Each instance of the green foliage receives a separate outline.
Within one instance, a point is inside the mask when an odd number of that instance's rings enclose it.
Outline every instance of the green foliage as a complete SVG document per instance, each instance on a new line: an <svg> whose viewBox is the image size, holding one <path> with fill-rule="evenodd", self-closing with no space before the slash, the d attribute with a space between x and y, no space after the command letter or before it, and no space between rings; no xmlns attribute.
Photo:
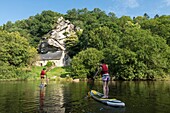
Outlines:
<svg viewBox="0 0 170 113"><path fill-rule="evenodd" d="M115 14L113 13L109 13L109 15L108 15L103 11L98 8L95 8L91 11L90 12L87 8L81 9L77 9L77 11L74 7L72 10L68 10L66 16L65 14L65 18L71 21L74 25L78 26L83 29L91 29L99 27L105 24L108 24L109 22L113 22L113 20L116 20Z"/></svg>
<svg viewBox="0 0 170 113"><path fill-rule="evenodd" d="M169 38L170 34L170 18L169 14L168 16L163 15L165 16L159 16L161 17L157 16L156 18L147 20L146 19L143 21L138 21L141 25L143 29L148 29L154 34L159 35L159 36L164 38L167 42L168 45L170 45L170 36Z"/></svg>
<svg viewBox="0 0 170 113"><path fill-rule="evenodd" d="M32 49L29 45L28 41L23 37L21 37L19 33L15 32L16 33L9 33L5 31L0 31L0 46L1 44L0 53L1 57L0 60L4 62L4 63L8 63L10 65L18 67L20 66L24 66L28 64L28 59L33 56L29 54L31 48Z"/></svg>
<svg viewBox="0 0 170 113"><path fill-rule="evenodd" d="M16 21L14 24L11 22L10 21L3 25L3 30L5 30L9 32L13 32L17 31L18 32L28 40L30 44L34 46L34 47L38 47L37 46L41 38L44 35L54 28L55 25L57 21L57 19L61 16L63 15L49 10L48 11L44 11L40 14L34 15L36 16L31 16L27 19L20 21Z"/></svg>
<svg viewBox="0 0 170 113"><path fill-rule="evenodd" d="M48 61L46 65L46 67L50 67L54 65L54 62Z"/></svg>
<svg viewBox="0 0 170 113"><path fill-rule="evenodd" d="M26 79L30 76L26 74L27 72L26 71L21 69L22 68L17 68L13 66L11 66L6 63L4 63L0 61L0 79L4 79L17 80L28 80Z"/></svg>
<svg viewBox="0 0 170 113"><path fill-rule="evenodd" d="M135 62L133 60L133 64L130 63L127 68L130 73L130 70L133 70L132 74L130 77L130 79L134 79L147 78L147 79L154 78L157 76L161 76L166 75L164 74L168 72L165 70L168 70L169 66L168 66L170 62L168 60L169 53L169 49L170 49L168 45L166 45L166 41L160 37L156 36L152 36L151 33L144 30L138 29L127 29L126 32L122 38L120 47L123 48L124 48L131 52L134 52L135 54L134 58L136 59ZM128 57L126 57L126 60L128 60ZM127 71L126 73L128 73Z"/></svg>
<svg viewBox="0 0 170 113"><path fill-rule="evenodd" d="M22 75L25 80L25 75L23 70L19 70L16 68L28 65L31 61L36 55L36 50L34 48L30 47L28 42L23 36L22 38L18 32L14 32L10 33L5 31L0 31L0 47L1 45L0 52L0 59L1 65L2 67L0 68L1 74L2 74L0 78L2 79L17 78L21 78Z"/></svg>
<svg viewBox="0 0 170 113"><path fill-rule="evenodd" d="M9 66L8 64L1 61L0 62L0 79L7 79L14 78L16 75L14 69L14 67L13 66Z"/></svg>
<svg viewBox="0 0 170 113"><path fill-rule="evenodd" d="M79 37L78 48L81 50L79 51L84 50L88 48L95 48L99 50L102 50L104 48L111 47L115 45L118 45L119 41L119 37L118 33L115 33L112 31L116 29L113 29L113 30L106 26L102 27L95 28L91 30L83 30L83 32L81 36Z"/></svg>
<svg viewBox="0 0 170 113"><path fill-rule="evenodd" d="M132 21L133 20L129 17L131 16L123 16L119 18L117 22L118 24L119 25L123 28L128 21Z"/></svg>
<svg viewBox="0 0 170 113"><path fill-rule="evenodd" d="M106 62L109 66L110 74L114 76L118 79L132 79L136 76L134 74L135 72L134 65L137 63L136 54L133 52L126 49L120 49L119 47L116 47L112 48L108 48L103 50L104 52L103 51L106 61Z"/></svg>
<svg viewBox="0 0 170 113"><path fill-rule="evenodd" d="M72 76L75 77L85 78L87 76L94 76L95 70L96 72L97 65L99 62L103 57L103 56L102 52L97 50L98 49L93 48L89 48L86 50L82 51L75 56L73 58L71 63L72 65L71 64L72 68Z"/></svg>
<svg viewBox="0 0 170 113"><path fill-rule="evenodd" d="M72 68L72 76L77 77L85 77L91 75L95 72L96 65L100 60L104 58L109 66L110 74L115 76L119 79L131 80L136 79L151 79L168 76L170 71L170 26L170 16L162 15L164 16L155 15L155 18L150 18L146 12L143 16L138 16L133 18L133 20L128 16L124 16L117 18L113 12L107 14L103 11L98 8L94 8L91 12L87 8L81 9L74 9L67 11L67 14L63 15L52 11L44 11L40 14L34 15L36 16L31 16L27 19L14 22L16 23L8 22L0 27L0 56L1 54L0 63L2 64L0 70L2 74L0 78L15 78L17 77L16 73L25 80L28 76L24 75L24 71L22 75L22 70L18 70L15 68L27 65L31 65L36 59L36 52L35 48L30 47L30 45L37 47L38 44L43 36L53 29L55 26L59 17L64 16L64 18L69 20L73 24L83 29L83 32L79 32L78 31L76 35L72 35L65 40L65 42L68 54L73 58L71 64ZM67 36L67 33L63 34Z"/></svg>
<svg viewBox="0 0 170 113"><path fill-rule="evenodd" d="M48 71L47 70L47 76L50 80L54 80L61 79L58 77L63 77L64 78L70 75L70 67L56 67L54 68L53 68ZM26 73L25 74L27 75L23 76L20 76L24 78L25 76L25 79L32 80L39 80L40 78L40 74L41 70L45 67L36 66L32 66L30 69L30 71L25 71ZM46 69L48 70L48 68Z"/></svg>
<svg viewBox="0 0 170 113"><path fill-rule="evenodd" d="M97 48L95 49L102 50L104 48L108 47L112 47L112 45L117 45L118 41L119 41L119 37L114 33L107 27L100 27L95 29L94 29L89 32L89 36L88 45L90 47Z"/></svg>
<svg viewBox="0 0 170 113"><path fill-rule="evenodd" d="M76 34L72 34L64 41L66 46L66 50L68 51L68 55L72 58L77 52L78 36Z"/></svg>

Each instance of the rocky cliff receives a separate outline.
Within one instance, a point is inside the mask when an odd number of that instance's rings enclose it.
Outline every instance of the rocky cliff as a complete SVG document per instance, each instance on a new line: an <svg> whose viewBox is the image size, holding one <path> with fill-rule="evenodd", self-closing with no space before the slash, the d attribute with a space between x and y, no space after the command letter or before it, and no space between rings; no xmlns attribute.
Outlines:
<svg viewBox="0 0 170 113"><path fill-rule="evenodd" d="M75 32L81 30L80 28L75 26L72 24L71 24L69 20L66 20L62 17L60 17L57 22L56 25L56 27L42 38L45 39L41 42L38 49L39 53L44 54L48 53L49 52L61 51L65 51L66 50L64 40L65 42L65 39L69 37L71 35L73 35L77 33Z"/></svg>

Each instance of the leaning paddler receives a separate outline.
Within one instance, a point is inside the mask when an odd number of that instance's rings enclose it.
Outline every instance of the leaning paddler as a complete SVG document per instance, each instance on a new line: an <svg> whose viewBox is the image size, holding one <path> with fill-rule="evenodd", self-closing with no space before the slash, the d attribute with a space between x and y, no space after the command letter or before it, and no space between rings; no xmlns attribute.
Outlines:
<svg viewBox="0 0 170 113"><path fill-rule="evenodd" d="M100 68L99 69L96 73L95 76L99 73L97 72L101 72L102 79L103 83L103 90L104 96L101 98L108 98L109 90L109 86L108 85L110 78L109 71L108 73L109 69L108 71L108 65L103 61L105 60L101 60Z"/></svg>

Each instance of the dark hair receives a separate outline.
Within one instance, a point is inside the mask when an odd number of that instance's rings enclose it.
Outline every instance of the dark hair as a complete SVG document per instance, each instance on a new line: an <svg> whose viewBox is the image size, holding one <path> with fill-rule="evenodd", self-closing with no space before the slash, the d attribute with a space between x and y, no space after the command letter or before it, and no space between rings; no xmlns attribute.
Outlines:
<svg viewBox="0 0 170 113"><path fill-rule="evenodd" d="M103 58L100 62L103 63L105 62Z"/></svg>
<svg viewBox="0 0 170 113"><path fill-rule="evenodd" d="M43 68L43 70L46 70L46 68Z"/></svg>

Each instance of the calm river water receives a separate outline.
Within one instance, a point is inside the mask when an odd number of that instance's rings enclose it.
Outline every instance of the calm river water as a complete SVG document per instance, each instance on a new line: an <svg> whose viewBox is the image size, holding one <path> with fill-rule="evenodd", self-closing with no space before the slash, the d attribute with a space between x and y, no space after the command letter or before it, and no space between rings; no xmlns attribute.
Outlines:
<svg viewBox="0 0 170 113"><path fill-rule="evenodd" d="M43 89L39 89L39 82L31 81L27 82L0 82L1 89L0 92L0 113L170 113L170 81L142 81L132 82L126 81L122 82L118 81L113 81L109 83L110 91L109 96L114 97L125 102L126 106L125 108L112 107L105 105L96 101L91 98L87 98L88 86L86 82L80 82L76 83L72 82L58 82L50 81L47 87ZM102 82L96 81L93 89L102 92Z"/></svg>

